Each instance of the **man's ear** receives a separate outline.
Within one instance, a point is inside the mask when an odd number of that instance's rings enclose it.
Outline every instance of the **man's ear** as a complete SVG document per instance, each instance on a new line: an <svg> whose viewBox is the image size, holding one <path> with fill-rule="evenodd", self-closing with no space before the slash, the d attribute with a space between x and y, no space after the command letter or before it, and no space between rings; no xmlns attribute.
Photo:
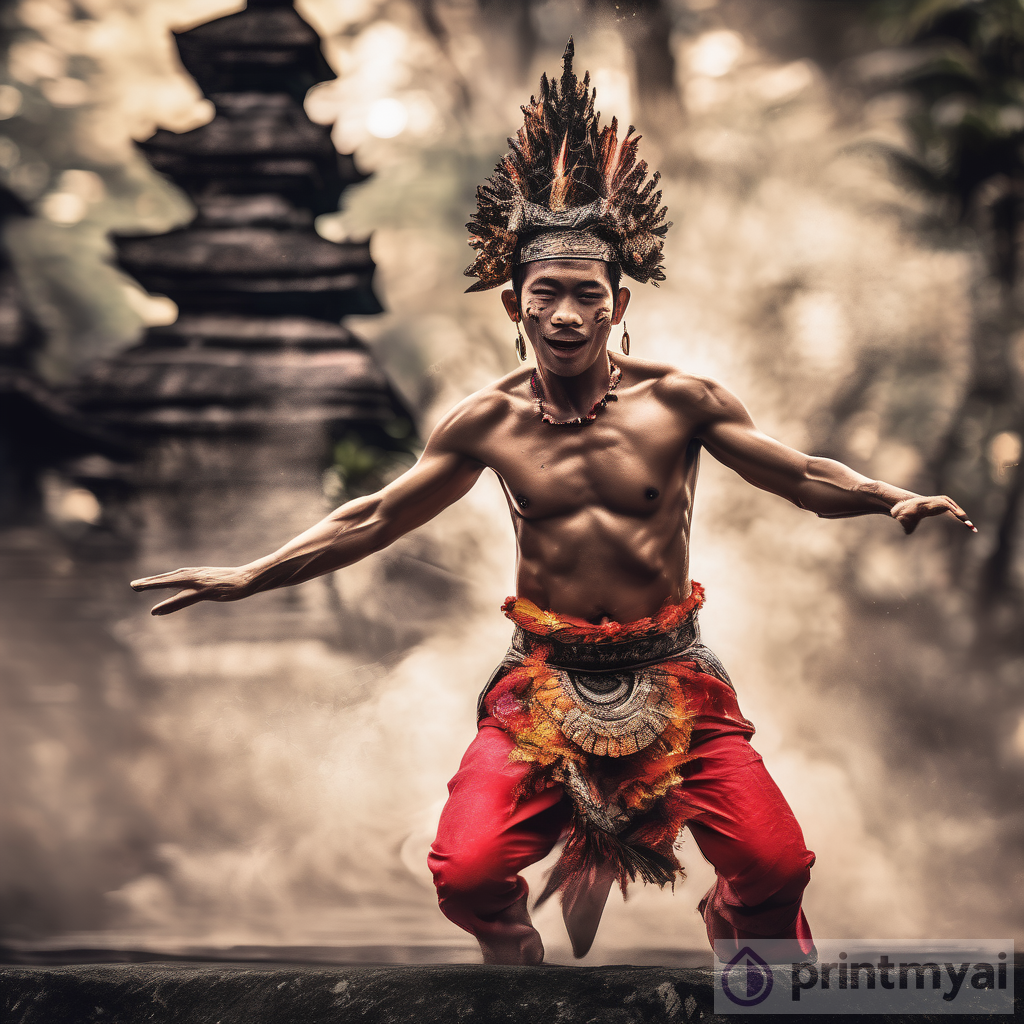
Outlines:
<svg viewBox="0 0 1024 1024"><path fill-rule="evenodd" d="M521 318L519 308L519 304L513 289L505 289L501 294L501 300L510 319L514 322L518 322Z"/></svg>
<svg viewBox="0 0 1024 1024"><path fill-rule="evenodd" d="M616 297L611 324L616 325L621 321L626 311L631 295L628 288L623 287L619 289Z"/></svg>

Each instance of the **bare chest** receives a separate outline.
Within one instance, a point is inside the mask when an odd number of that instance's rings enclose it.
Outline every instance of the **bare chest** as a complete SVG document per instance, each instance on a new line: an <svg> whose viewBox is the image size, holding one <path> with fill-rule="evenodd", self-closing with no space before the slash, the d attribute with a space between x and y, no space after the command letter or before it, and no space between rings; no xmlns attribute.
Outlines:
<svg viewBox="0 0 1024 1024"><path fill-rule="evenodd" d="M623 395L618 402L610 402L595 420L579 426L558 426L545 423L532 411L505 424L484 442L485 463L496 471L516 512L528 520L572 515L580 510L597 507L626 516L648 515L680 499L695 468L696 446L690 446L689 427L658 402Z"/></svg>

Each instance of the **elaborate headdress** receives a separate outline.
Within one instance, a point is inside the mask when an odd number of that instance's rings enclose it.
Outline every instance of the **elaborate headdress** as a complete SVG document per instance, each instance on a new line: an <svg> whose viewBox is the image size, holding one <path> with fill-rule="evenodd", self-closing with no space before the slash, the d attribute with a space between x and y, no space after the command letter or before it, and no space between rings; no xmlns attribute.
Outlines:
<svg viewBox="0 0 1024 1024"><path fill-rule="evenodd" d="M531 96L530 104L522 107L526 123L509 142L511 152L498 163L493 174L477 191L477 212L468 227L477 257L464 274L480 278L467 291L480 291L509 282L515 265L539 259L584 258L617 262L625 274L642 283L663 281L662 246L668 228L656 171L649 180L647 162L635 159L639 138L631 125L620 143L617 119L602 129L594 105L597 90L591 90L589 72L580 83L572 69L574 46L571 38L565 49L560 83L541 76L539 100Z"/></svg>

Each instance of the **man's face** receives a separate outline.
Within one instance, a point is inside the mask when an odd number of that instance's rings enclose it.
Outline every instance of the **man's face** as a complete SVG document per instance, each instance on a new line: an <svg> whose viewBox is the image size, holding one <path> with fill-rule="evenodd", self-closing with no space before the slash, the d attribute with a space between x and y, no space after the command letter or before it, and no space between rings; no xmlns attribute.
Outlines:
<svg viewBox="0 0 1024 1024"><path fill-rule="evenodd" d="M612 325L621 321L630 293L624 288L613 294L607 266L603 261L583 259L537 260L526 264L520 302L517 306L514 291L508 290L501 295L506 309L513 320L519 319L520 311L524 330L534 349L538 364L550 372L567 377L578 376L603 357Z"/></svg>

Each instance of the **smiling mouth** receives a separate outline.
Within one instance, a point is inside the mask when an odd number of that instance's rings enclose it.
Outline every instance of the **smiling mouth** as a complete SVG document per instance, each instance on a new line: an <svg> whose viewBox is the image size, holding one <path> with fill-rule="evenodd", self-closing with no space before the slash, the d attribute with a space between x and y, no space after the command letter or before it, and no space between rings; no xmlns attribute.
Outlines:
<svg viewBox="0 0 1024 1024"><path fill-rule="evenodd" d="M544 335L544 341L552 348L563 350L574 350L579 348L586 344L587 339L582 337L576 337L565 339L551 338Z"/></svg>

